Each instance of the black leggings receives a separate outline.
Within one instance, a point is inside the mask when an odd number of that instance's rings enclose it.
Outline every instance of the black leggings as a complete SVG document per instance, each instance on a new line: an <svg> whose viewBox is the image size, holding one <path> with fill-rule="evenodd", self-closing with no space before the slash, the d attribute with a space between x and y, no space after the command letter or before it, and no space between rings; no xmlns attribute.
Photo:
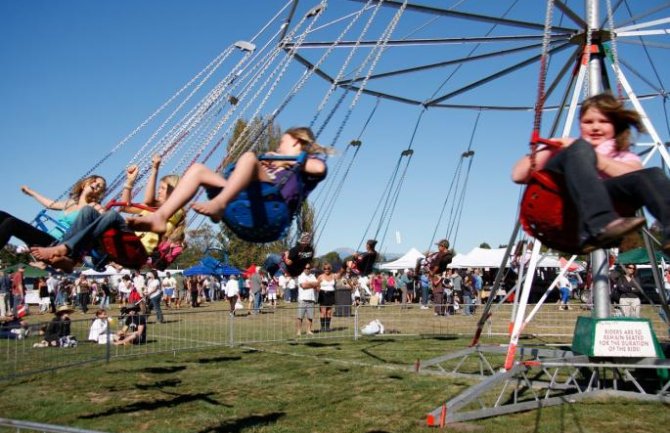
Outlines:
<svg viewBox="0 0 670 433"><path fill-rule="evenodd" d="M0 211L0 248L3 248L13 236L21 240L30 246L49 246L57 240L54 237L24 221L17 218L3 211Z"/></svg>

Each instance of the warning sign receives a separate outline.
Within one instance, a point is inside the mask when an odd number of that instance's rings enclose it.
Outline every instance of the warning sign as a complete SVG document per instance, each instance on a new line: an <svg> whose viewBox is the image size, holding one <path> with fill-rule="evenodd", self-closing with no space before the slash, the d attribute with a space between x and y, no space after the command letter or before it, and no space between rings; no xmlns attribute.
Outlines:
<svg viewBox="0 0 670 433"><path fill-rule="evenodd" d="M642 321L638 322L632 321L600 321L596 323L595 335L594 356L631 357L655 357L657 356L649 323Z"/></svg>

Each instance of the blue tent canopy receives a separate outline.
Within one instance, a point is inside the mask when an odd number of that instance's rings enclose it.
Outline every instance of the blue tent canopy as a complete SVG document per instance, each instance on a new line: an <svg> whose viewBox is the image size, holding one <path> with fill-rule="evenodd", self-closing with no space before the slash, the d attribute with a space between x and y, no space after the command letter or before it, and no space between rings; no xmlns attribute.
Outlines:
<svg viewBox="0 0 670 433"><path fill-rule="evenodd" d="M200 263L189 268L184 271L183 275L187 276L200 275L213 275L224 276L237 275L241 274L241 271L235 267L221 262L210 256L205 256L200 262Z"/></svg>

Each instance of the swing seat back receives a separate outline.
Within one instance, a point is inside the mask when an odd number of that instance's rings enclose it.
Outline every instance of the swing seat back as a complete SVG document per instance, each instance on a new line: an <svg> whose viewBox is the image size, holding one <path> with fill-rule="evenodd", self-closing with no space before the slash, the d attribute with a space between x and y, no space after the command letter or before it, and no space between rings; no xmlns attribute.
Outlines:
<svg viewBox="0 0 670 433"><path fill-rule="evenodd" d="M562 176L543 170L533 172L524 192L521 204L520 221L525 231L530 235L538 239L544 244L551 248L568 253L579 253L578 218L574 205L566 191Z"/></svg>
<svg viewBox="0 0 670 433"><path fill-rule="evenodd" d="M148 259L146 250L139 238L134 232L122 231L114 228L106 231L102 236L100 240L100 246L106 255L106 260L115 262L124 267L134 269L139 269L146 264Z"/></svg>
<svg viewBox="0 0 670 433"><path fill-rule="evenodd" d="M229 203L222 216L222 221L242 240L253 243L264 243L276 241L286 236L292 222L295 210L289 208L281 192L286 183L276 185L263 182L252 182L248 187ZM262 155L259 160L297 161L291 170L297 173L305 163L307 156L307 152L303 152L299 155L294 157L271 155ZM301 181L293 177L285 177L285 183L293 179L297 182L293 187L298 195L302 195L302 186ZM235 168L235 164L230 164L224 169L223 176L227 179ZM214 188L207 191L210 199L221 190Z"/></svg>
<svg viewBox="0 0 670 433"><path fill-rule="evenodd" d="M293 216L279 191L274 185L260 182L253 182L247 189L239 194L226 208L222 217L223 222L241 239L248 242L259 243L273 242L285 236L291 224Z"/></svg>
<svg viewBox="0 0 670 433"><path fill-rule="evenodd" d="M530 180L527 185L521 201L520 221L525 231L530 235L538 239L547 246L556 250L572 254L581 254L579 235L579 216L567 190L563 176L543 169L532 173ZM615 210L622 216L634 216L635 210L621 203L614 203Z"/></svg>

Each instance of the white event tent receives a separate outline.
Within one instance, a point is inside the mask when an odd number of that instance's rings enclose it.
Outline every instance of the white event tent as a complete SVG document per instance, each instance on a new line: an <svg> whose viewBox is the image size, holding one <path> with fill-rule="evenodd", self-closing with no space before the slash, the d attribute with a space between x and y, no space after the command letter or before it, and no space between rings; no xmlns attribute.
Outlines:
<svg viewBox="0 0 670 433"><path fill-rule="evenodd" d="M403 256L393 261L381 264L378 269L387 270L414 269L416 265L418 259L422 259L426 256L415 248L411 248L410 250L406 252Z"/></svg>
<svg viewBox="0 0 670 433"><path fill-rule="evenodd" d="M499 268L502 262L505 252L505 248L493 249L486 249L477 247L465 254L458 254L453 258L452 263L447 267L452 268ZM537 267L561 267L560 261L560 257L553 255L548 255L541 258Z"/></svg>

